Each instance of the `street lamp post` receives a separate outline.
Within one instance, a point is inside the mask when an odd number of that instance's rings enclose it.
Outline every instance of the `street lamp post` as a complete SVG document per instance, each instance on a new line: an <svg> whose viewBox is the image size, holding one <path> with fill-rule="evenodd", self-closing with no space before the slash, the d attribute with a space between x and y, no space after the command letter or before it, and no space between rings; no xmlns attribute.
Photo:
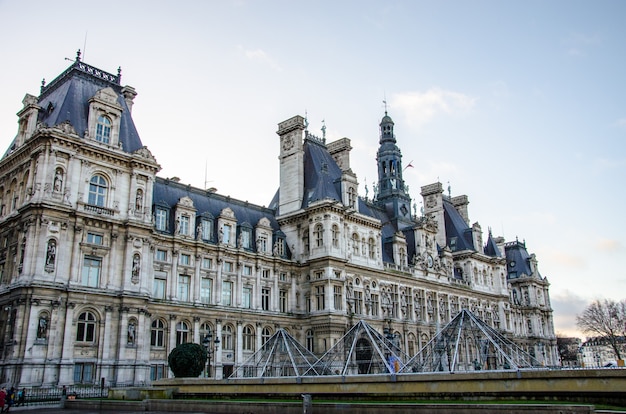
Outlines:
<svg viewBox="0 0 626 414"><path fill-rule="evenodd" d="M205 369L205 377L209 378L212 377L211 372L211 359L214 351L217 351L220 342L219 338L212 339L214 334L210 331L205 334L201 344L205 347L207 358L207 365Z"/></svg>

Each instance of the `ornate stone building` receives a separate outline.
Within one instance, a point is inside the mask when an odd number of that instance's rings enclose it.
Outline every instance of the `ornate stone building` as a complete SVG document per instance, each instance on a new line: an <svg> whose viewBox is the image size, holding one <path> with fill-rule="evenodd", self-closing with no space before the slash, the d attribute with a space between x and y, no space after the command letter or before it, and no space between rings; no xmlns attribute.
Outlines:
<svg viewBox="0 0 626 414"><path fill-rule="evenodd" d="M121 73L111 74L81 62L79 53L75 62L52 82L42 85L39 96L26 95L18 115L18 134L0 161L0 382L23 386L57 385L106 381L111 384L142 384L169 375L166 356L181 342L201 343L209 332L217 339L208 373L218 378L226 377L280 327L319 356L359 320L391 333L406 353L412 355L462 309L467 309L510 337L548 366L558 361L547 279L539 274L536 258L518 241L507 243L489 232L485 242L480 224L469 224L468 197L445 195L440 182L421 187L424 209L418 215L403 179L403 166L392 120L386 113L380 124L377 184L372 198L357 195L358 177L350 167L350 139L328 143L308 132L306 120L298 115L279 124L280 184L270 206L265 208L157 176L160 166L138 135L131 116L135 89L121 84Z"/></svg>

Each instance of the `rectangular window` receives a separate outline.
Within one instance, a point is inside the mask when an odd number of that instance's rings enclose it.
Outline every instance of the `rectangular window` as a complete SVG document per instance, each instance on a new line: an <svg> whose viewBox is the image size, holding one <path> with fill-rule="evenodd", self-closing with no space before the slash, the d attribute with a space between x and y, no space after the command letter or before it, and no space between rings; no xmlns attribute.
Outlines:
<svg viewBox="0 0 626 414"><path fill-rule="evenodd" d="M76 363L74 367L74 383L94 383L94 375L95 371L93 363Z"/></svg>
<svg viewBox="0 0 626 414"><path fill-rule="evenodd" d="M233 272L233 263L231 262L224 262L223 267L223 271L226 272Z"/></svg>
<svg viewBox="0 0 626 414"><path fill-rule="evenodd" d="M342 305L343 301L342 288L341 286L333 286L334 300L334 306L335 310L340 310L344 307Z"/></svg>
<svg viewBox="0 0 626 414"><path fill-rule="evenodd" d="M265 278L270 278L270 270L268 269L263 269L262 272L262 277Z"/></svg>
<svg viewBox="0 0 626 414"><path fill-rule="evenodd" d="M165 231L167 230L167 226L168 214L167 210L161 208L157 208L156 211L155 223L157 232L158 231Z"/></svg>
<svg viewBox="0 0 626 414"><path fill-rule="evenodd" d="M371 297L371 315L374 316L378 316L379 314L379 295L377 294L372 294Z"/></svg>
<svg viewBox="0 0 626 414"><path fill-rule="evenodd" d="M206 278L202 278L200 284L200 301L205 304L210 304L211 302L212 284L212 279Z"/></svg>
<svg viewBox="0 0 626 414"><path fill-rule="evenodd" d="M167 261L167 251L159 249L156 250L156 255L155 259L158 261L162 261L163 262Z"/></svg>
<svg viewBox="0 0 626 414"><path fill-rule="evenodd" d="M267 252L268 239L266 234L261 234L259 237L260 251L263 252Z"/></svg>
<svg viewBox="0 0 626 414"><path fill-rule="evenodd" d="M242 247L246 249L250 249L252 246L251 239L252 241L251 231L249 230L243 230L241 231L242 241Z"/></svg>
<svg viewBox="0 0 626 414"><path fill-rule="evenodd" d="M317 307L316 310L321 310L325 309L325 291L324 286L317 286L315 287L316 297L316 303Z"/></svg>
<svg viewBox="0 0 626 414"><path fill-rule="evenodd" d="M287 274L283 272L281 274L280 272L279 280L282 281L286 281L287 279Z"/></svg>
<svg viewBox="0 0 626 414"><path fill-rule="evenodd" d="M212 267L212 259L210 258L203 258L202 267L206 269L211 269Z"/></svg>
<svg viewBox="0 0 626 414"><path fill-rule="evenodd" d="M248 265L244 265L243 270L243 275L246 276L251 276L252 274L252 267Z"/></svg>
<svg viewBox="0 0 626 414"><path fill-rule="evenodd" d="M191 259L189 254L181 254L180 257L180 264L186 266L190 266L191 264Z"/></svg>
<svg viewBox="0 0 626 414"><path fill-rule="evenodd" d="M228 224L224 224L222 228L222 240L224 244L230 244L231 232L232 227Z"/></svg>
<svg viewBox="0 0 626 414"><path fill-rule="evenodd" d="M242 293L242 304L243 308L247 308L248 309L252 307L252 288L250 287L244 287Z"/></svg>
<svg viewBox="0 0 626 414"><path fill-rule="evenodd" d="M189 301L190 285L190 276L183 275L179 275L178 280L178 299L185 302Z"/></svg>
<svg viewBox="0 0 626 414"><path fill-rule="evenodd" d="M262 309L266 311L270 309L270 296L271 292L270 288L262 288L261 300L262 304Z"/></svg>
<svg viewBox="0 0 626 414"><path fill-rule="evenodd" d="M284 313L287 312L287 291L283 290L279 290L279 308L280 312Z"/></svg>
<svg viewBox="0 0 626 414"><path fill-rule="evenodd" d="M223 281L222 284L222 305L227 306L231 306L232 302L232 287L233 283L228 281Z"/></svg>
<svg viewBox="0 0 626 414"><path fill-rule="evenodd" d="M179 221L180 219L180 223L179 232L182 235L190 235L190 217L187 215L181 215Z"/></svg>
<svg viewBox="0 0 626 414"><path fill-rule="evenodd" d="M363 303L362 292L360 291L355 291L354 294L354 301L355 299L354 306L354 313L358 315L360 315L364 312L362 311L363 307Z"/></svg>
<svg viewBox="0 0 626 414"><path fill-rule="evenodd" d="M153 284L153 290L152 294L154 299L166 299L166 274L162 272L158 272L155 276Z"/></svg>
<svg viewBox="0 0 626 414"><path fill-rule="evenodd" d="M102 245L103 243L103 236L99 234L91 233L87 233L87 243L99 245Z"/></svg>
<svg viewBox="0 0 626 414"><path fill-rule="evenodd" d="M205 240L211 240L212 238L212 222L209 220L204 220L204 218L201 222L202 239Z"/></svg>
<svg viewBox="0 0 626 414"><path fill-rule="evenodd" d="M155 381L164 378L165 369L165 365L161 364L155 364L150 366L150 377L151 381Z"/></svg>
<svg viewBox="0 0 626 414"><path fill-rule="evenodd" d="M99 287L99 279L101 268L101 259L93 257L85 257L84 259L82 273L82 284L86 286L93 287Z"/></svg>

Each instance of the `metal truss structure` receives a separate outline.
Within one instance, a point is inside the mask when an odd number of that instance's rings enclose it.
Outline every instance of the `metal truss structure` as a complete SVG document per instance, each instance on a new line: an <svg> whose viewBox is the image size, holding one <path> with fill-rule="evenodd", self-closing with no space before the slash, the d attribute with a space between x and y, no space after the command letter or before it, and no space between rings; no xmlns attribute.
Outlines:
<svg viewBox="0 0 626 414"><path fill-rule="evenodd" d="M438 333L413 357L406 364L400 372L405 373L446 372L476 371L481 370L517 370L523 368L536 368L541 367L541 363L493 328L478 318L468 310L464 309Z"/></svg>

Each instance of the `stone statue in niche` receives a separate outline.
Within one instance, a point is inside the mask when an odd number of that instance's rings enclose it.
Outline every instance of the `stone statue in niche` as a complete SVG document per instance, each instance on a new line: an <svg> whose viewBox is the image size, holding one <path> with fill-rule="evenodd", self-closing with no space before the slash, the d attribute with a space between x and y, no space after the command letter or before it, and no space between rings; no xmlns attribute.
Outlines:
<svg viewBox="0 0 626 414"><path fill-rule="evenodd" d="M56 169L53 184L53 189L55 192L59 192L62 190L63 184L63 174L61 169Z"/></svg>
<svg viewBox="0 0 626 414"><path fill-rule="evenodd" d="M140 269L140 258L139 254L135 254L133 257L132 268L132 274L131 281L134 283L138 283L139 279Z"/></svg>
<svg viewBox="0 0 626 414"><path fill-rule="evenodd" d="M42 315L39 319L38 323L37 334L36 338L39 339L46 339L47 335L48 327L48 321L46 317Z"/></svg>
<svg viewBox="0 0 626 414"><path fill-rule="evenodd" d="M134 322L130 322L128 326L127 340L127 344L129 345L133 345L135 344L136 336L136 327Z"/></svg>
<svg viewBox="0 0 626 414"><path fill-rule="evenodd" d="M46 255L46 261L45 263L46 267L50 268L54 268L56 259L56 252L57 248L55 240L52 239L48 241L48 243Z"/></svg>

